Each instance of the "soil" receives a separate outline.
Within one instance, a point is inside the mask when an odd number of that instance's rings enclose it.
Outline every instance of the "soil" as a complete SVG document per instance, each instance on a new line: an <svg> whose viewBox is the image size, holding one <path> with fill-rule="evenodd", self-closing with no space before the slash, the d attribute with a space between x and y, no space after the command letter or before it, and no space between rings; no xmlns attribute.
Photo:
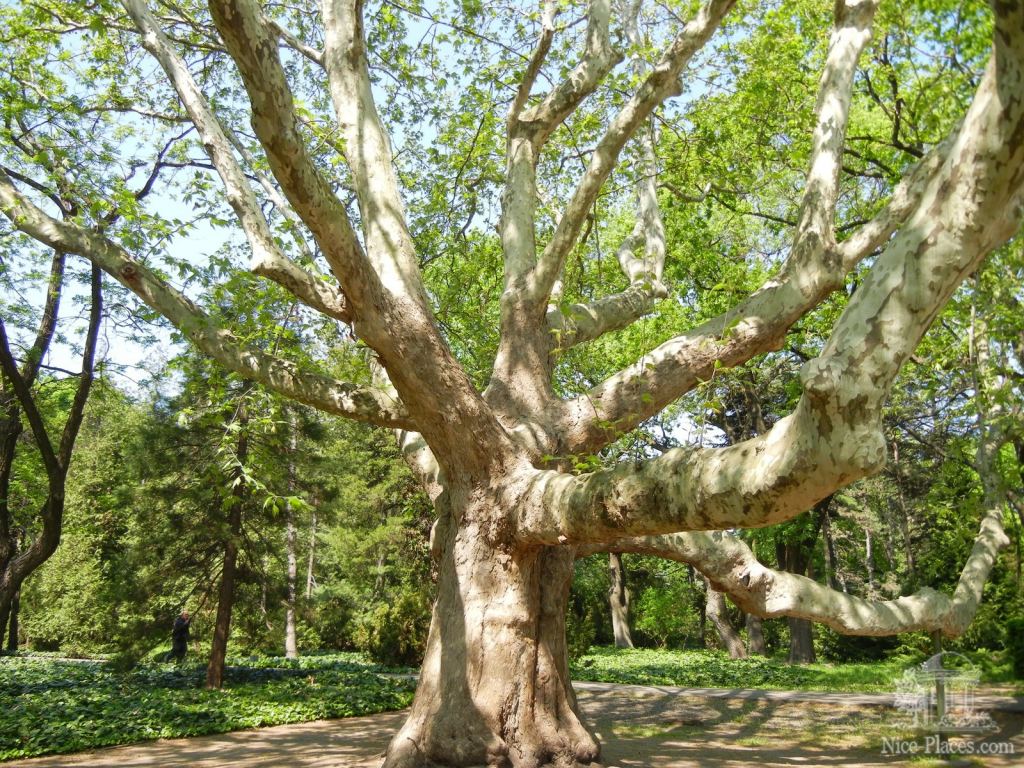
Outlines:
<svg viewBox="0 0 1024 768"><path fill-rule="evenodd" d="M608 768L812 768L852 768L872 766L947 766L951 763L922 761L926 740L901 725L901 714L887 706L865 706L863 702L845 705L830 701L808 701L776 692L771 696L701 695L649 688L614 686L581 686L580 701L587 721L594 726L603 745L603 764ZM202 768L246 767L251 768L378 768L385 746L406 717L403 711L371 716L273 727L194 738L154 741L72 755L61 755L4 763L4 768L145 768L175 766ZM1000 731L966 742L975 755L958 764L1010 768L1024 764L1024 713L992 711ZM881 753L885 737L901 739L904 745L917 738L919 752L893 756ZM980 755L982 743L1010 745L1013 754Z"/></svg>

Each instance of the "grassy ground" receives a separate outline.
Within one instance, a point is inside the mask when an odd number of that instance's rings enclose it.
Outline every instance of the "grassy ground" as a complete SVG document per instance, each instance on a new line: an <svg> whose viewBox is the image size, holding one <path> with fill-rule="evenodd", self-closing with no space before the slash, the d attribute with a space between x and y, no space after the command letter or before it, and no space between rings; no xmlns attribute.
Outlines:
<svg viewBox="0 0 1024 768"><path fill-rule="evenodd" d="M149 739L216 733L252 727L376 713L406 707L412 699L412 682L378 676L380 669L354 653L289 660L280 659L232 660L223 691L203 690L204 670L201 665L143 665L128 673L118 673L109 664L11 656L0 660L0 760L54 753L64 753Z"/></svg>
<svg viewBox="0 0 1024 768"><path fill-rule="evenodd" d="M725 688L748 688L815 691L892 693L902 673L922 659L901 658L865 663L819 664L792 666L781 660L758 657L731 661L724 652L699 650L682 651L649 649L622 649L593 647L587 654L572 664L572 677L578 680L633 684ZM983 683L990 678L985 665L977 662Z"/></svg>

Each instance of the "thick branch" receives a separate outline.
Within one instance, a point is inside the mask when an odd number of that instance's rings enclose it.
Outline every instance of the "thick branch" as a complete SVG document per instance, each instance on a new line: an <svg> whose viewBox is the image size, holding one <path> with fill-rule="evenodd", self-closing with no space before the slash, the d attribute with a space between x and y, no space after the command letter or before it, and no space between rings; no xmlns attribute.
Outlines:
<svg viewBox="0 0 1024 768"><path fill-rule="evenodd" d="M1001 57L998 47L942 171L930 180L912 217L880 256L847 305L820 356L804 365L801 376L804 392L793 414L778 422L768 433L729 448L674 451L636 467L628 465L577 477L553 472L537 472L528 482L527 502L520 505L516 523L527 540L595 542L626 535L758 526L788 520L837 489L885 465L886 452L880 426L882 408L896 374L957 286L978 267L985 256L1017 232L1024 204L1024 105L1016 89L1024 79L1024 55ZM1024 32L1019 32L1017 54L1024 53Z"/></svg>
<svg viewBox="0 0 1024 768"><path fill-rule="evenodd" d="M266 154L271 170L295 211L308 226L351 305L348 311L357 316L359 307L371 307L379 290L379 282L366 260L349 220L346 209L316 167L303 141L291 91L280 59L275 31L266 22L258 5L252 0L211 0L210 7L213 18L231 56L237 65L251 103L253 128Z"/></svg>
<svg viewBox="0 0 1024 768"><path fill-rule="evenodd" d="M386 291L416 302L424 311L429 305L420 275L413 242L407 225L389 138L376 108L370 83L361 0L322 0L322 11L325 29L324 62L336 115L345 143L345 156L350 168L359 206L367 255Z"/></svg>
<svg viewBox="0 0 1024 768"><path fill-rule="evenodd" d="M834 220L846 133L855 75L859 58L870 37L873 17L879 0L838 0L835 9L835 24L820 83L815 112L816 125L812 139L811 158L793 246L794 250L830 248L834 245Z"/></svg>
<svg viewBox="0 0 1024 768"><path fill-rule="evenodd" d="M819 251L792 251L782 269L746 299L729 310L645 353L637 362L615 374L580 397L561 405L566 433L565 452L575 453L597 449L655 414L700 383L709 379L717 368L731 368L760 354L780 348L790 327L844 283L845 275L886 242L917 208L938 177L962 131L960 126L913 167L894 190L890 199L876 216L838 246L839 259L822 262Z"/></svg>
<svg viewBox="0 0 1024 768"><path fill-rule="evenodd" d="M514 99L510 107L508 115L508 130L510 134L530 96L533 86L549 51L554 37L554 18L557 11L556 4L551 0L542 0L541 25L541 33L533 53L530 58Z"/></svg>
<svg viewBox="0 0 1024 768"><path fill-rule="evenodd" d="M579 62L566 76L540 103L522 112L515 111L510 114L510 134L522 132L531 135L535 151L539 150L553 131L592 93L620 59L609 39L609 24L611 13L611 0L591 0L589 9L585 51ZM543 32L540 46L544 44ZM524 78L524 85L530 81Z"/></svg>
<svg viewBox="0 0 1024 768"><path fill-rule="evenodd" d="M39 241L56 249L85 256L136 294L148 305L163 315L200 349L227 368L286 396L330 413L383 426L411 428L413 424L401 403L376 390L345 383L320 375L299 370L295 364L242 345L227 331L219 327L196 305L169 285L144 264L136 261L119 246L104 237L74 225L55 220L20 195L5 175L0 172L0 206L17 228Z"/></svg>
<svg viewBox="0 0 1024 768"><path fill-rule="evenodd" d="M554 306L547 311L548 330L555 335L555 350L566 350L578 344L596 339L608 332L624 328L650 312L658 299L667 297L667 290L661 283L642 280L631 285L622 292L604 297L587 304L575 303L566 307Z"/></svg>
<svg viewBox="0 0 1024 768"><path fill-rule="evenodd" d="M225 187L228 201L238 218L252 250L251 270L280 284L303 302L336 319L348 321L349 317L344 298L337 290L288 259L277 245L255 195L234 155L228 136L189 71L185 62L172 46L144 0L121 0L142 36L142 45L158 62L166 74L198 132L205 149Z"/></svg>
<svg viewBox="0 0 1024 768"><path fill-rule="evenodd" d="M743 541L726 532L696 532L618 540L608 545L608 550L649 554L692 565L707 576L716 589L727 593L742 610L766 618L789 616L822 623L841 633L866 636L883 636L915 631L941 631L949 637L961 635L976 613L984 584L1000 549L1008 545L1009 540L1002 528L1000 509L985 513L972 551L966 562L952 598L929 588L892 600L867 600L830 588L806 577L769 568L761 564Z"/></svg>

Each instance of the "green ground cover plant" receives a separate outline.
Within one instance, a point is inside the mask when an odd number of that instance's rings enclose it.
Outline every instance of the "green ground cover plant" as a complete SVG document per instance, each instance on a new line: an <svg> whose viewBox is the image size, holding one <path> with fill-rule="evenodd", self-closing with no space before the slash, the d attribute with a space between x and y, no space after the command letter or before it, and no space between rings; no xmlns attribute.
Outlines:
<svg viewBox="0 0 1024 768"><path fill-rule="evenodd" d="M145 664L123 673L100 661L72 661L33 657L8 657L0 662L0 760L78 751L151 739L211 734L247 728L369 714L399 709L410 704L414 687L412 681L380 676L381 667L364 662L354 653L296 659L234 659L228 667L223 691L203 690L204 668L200 665Z"/></svg>
<svg viewBox="0 0 1024 768"><path fill-rule="evenodd" d="M791 665L782 660L758 656L745 659L731 660L724 652L710 650L623 649L595 646L570 666L574 680L646 685L666 685L692 687L747 688L840 692L891 692L904 670L922 661L924 657L896 656L881 661L857 663ZM983 682L994 680L1002 670L1000 666L977 664Z"/></svg>

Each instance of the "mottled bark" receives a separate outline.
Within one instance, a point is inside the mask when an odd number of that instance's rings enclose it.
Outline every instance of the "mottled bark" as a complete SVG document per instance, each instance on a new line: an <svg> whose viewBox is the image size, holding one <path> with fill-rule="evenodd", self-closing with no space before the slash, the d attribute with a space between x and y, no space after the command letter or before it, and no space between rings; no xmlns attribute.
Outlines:
<svg viewBox="0 0 1024 768"><path fill-rule="evenodd" d="M280 282L300 299L328 314L341 295L356 336L373 349L387 386L354 386L306 371L239 343L171 285L102 233L49 215L0 171L0 208L19 230L50 246L86 256L171 321L205 353L247 378L328 412L398 429L401 450L440 512L433 540L441 577L425 664L408 722L389 749L386 766L568 766L596 761L597 743L580 721L566 673L564 610L573 557L579 546L654 553L693 564L745 611L821 621L843 632L878 635L921 629L959 635L977 608L982 585L1005 538L995 494L988 494L980 532L952 598L927 589L893 601L870 601L839 593L800 575L764 568L741 540L719 531L789 521L838 489L880 469L888 455L880 420L891 382L962 279L1018 230L1024 206L1024 12L1019 3L993 2L995 33L992 57L964 120L908 173L876 217L837 243L835 223L846 126L859 57L870 36L875 0L839 0L818 93L808 170L786 262L752 295L706 323L678 334L577 398L559 399L552 379L560 335L579 344L642 315L657 295L657 243L628 240L618 254L630 285L621 293L552 315L548 306L605 184L654 111L680 87L679 75L732 9L732 0L709 0L687 24L667 32L655 64L629 88L585 159L585 168L539 243L537 169L546 140L595 89L619 58L608 0L590 2L578 62L542 96L533 94L558 27L554 18L573 7L544 2L536 42L508 114L500 238L505 258L500 327L492 379L481 394L450 351L431 311L404 207L390 142L373 99L360 1L321 0L324 51L311 50L266 17L257 0L210 0L219 40L245 84L253 130L282 197L323 253L339 286L328 290L283 265ZM762 433L723 449L697 448L583 475L568 474L564 457L598 451L725 367L735 366L780 346L792 325L836 291L869 254L873 255L820 354L801 370L802 394L793 412ZM358 233L336 189L308 146L279 46L284 42L324 71L359 212ZM257 258L262 224L214 120L138 0L124 0L200 133ZM656 232L649 194L640 208L644 237Z"/></svg>
<svg viewBox="0 0 1024 768"><path fill-rule="evenodd" d="M285 506L286 583L285 614L285 657L290 658L298 658L296 620L297 580L298 574L297 531L294 506L289 498ZM290 498L296 491L296 477L295 456L297 445L297 425L293 414L289 424L290 432L287 462L287 490Z"/></svg>
<svg viewBox="0 0 1024 768"><path fill-rule="evenodd" d="M416 695L409 718L388 749L384 768L410 768L417 766L569 766L594 763L600 751L596 739L581 721L568 673L564 621L575 555L571 549L487 544L487 534L475 525L453 525L454 510L446 509L434 532L434 548L439 557L439 591ZM464 510L465 518L476 519L475 510Z"/></svg>

